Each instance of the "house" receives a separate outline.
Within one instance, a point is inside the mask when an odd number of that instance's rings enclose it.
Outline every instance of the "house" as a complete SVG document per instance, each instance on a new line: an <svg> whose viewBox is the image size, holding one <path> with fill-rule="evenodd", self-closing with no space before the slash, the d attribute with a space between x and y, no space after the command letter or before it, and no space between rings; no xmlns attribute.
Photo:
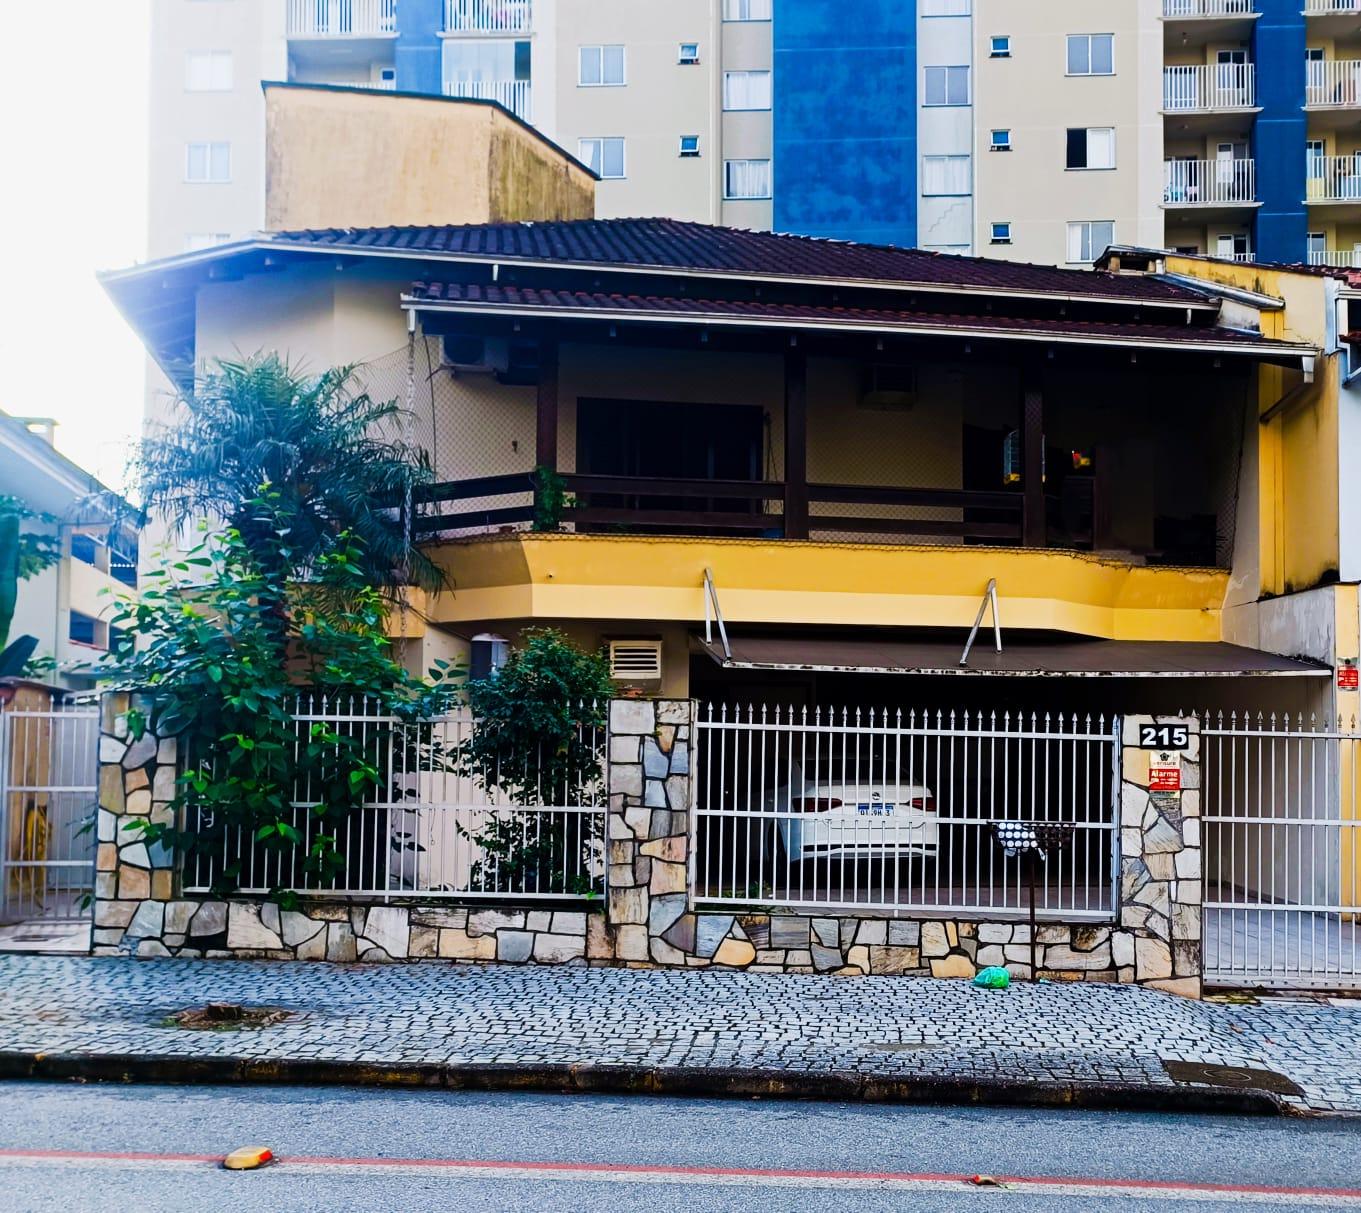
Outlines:
<svg viewBox="0 0 1361 1213"><path fill-rule="evenodd" d="M41 418L21 418L0 412L0 493L16 498L31 515L23 524L25 529L51 538L57 558L40 572L19 582L16 610L10 631L11 639L30 634L39 640L35 655L42 680L73 691L93 687L97 659L108 650L115 596L136 585L138 537L132 508L90 474L56 450L52 440L56 422Z"/></svg>

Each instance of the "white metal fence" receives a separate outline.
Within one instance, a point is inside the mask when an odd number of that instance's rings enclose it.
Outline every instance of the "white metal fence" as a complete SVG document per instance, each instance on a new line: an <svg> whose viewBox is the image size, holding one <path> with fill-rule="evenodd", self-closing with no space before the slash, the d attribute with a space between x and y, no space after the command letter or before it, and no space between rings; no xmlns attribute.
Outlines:
<svg viewBox="0 0 1361 1213"><path fill-rule="evenodd" d="M300 747L317 724L357 739L381 772L379 792L336 824L327 824L315 813L319 791L310 781L294 789L292 825L302 837L301 845L278 848L250 840L237 827L225 828L200 809L185 826L212 840L211 850L194 849L185 858L185 891L204 894L232 864L239 864L235 885L242 893L259 894L281 889L364 898L574 899L603 889L606 798L603 773L604 727L579 726L575 746L563 760L541 753L525 761L522 771L478 772L466 759L464 749L475 723L469 710L461 709L436 719L414 722L383 714L371 703L357 699L338 701L319 697L303 699L294 717ZM307 852L323 836L332 837L345 865L332 879L321 880L304 868ZM514 797L505 790L513 773L534 786Z"/></svg>
<svg viewBox="0 0 1361 1213"><path fill-rule="evenodd" d="M1305 105L1354 107L1361 106L1361 60L1309 60L1307 64Z"/></svg>
<svg viewBox="0 0 1361 1213"><path fill-rule="evenodd" d="M1250 108L1255 105L1255 65L1251 63L1217 63L1212 64L1168 66L1164 68L1164 110L1177 112L1226 110Z"/></svg>
<svg viewBox="0 0 1361 1213"><path fill-rule="evenodd" d="M383 37L395 35L397 31L396 14L398 0L288 0L286 29L288 37Z"/></svg>
<svg viewBox="0 0 1361 1213"><path fill-rule="evenodd" d="M1110 919L1115 909L1118 836L1115 771L1119 751L1117 718L1070 715L702 706L697 723L698 760L691 881L696 902L727 905L945 911L978 916L1023 917L1027 911L1022 860L1006 857L994 837L994 822L1005 821L1057 823L1070 827L1070 838L1036 875L1038 915L1050 919Z"/></svg>
<svg viewBox="0 0 1361 1213"><path fill-rule="evenodd" d="M445 0L444 30L448 33L490 33L497 34L530 32L532 25L532 0Z"/></svg>
<svg viewBox="0 0 1361 1213"><path fill-rule="evenodd" d="M1211 160L1169 160L1164 164L1164 204L1170 206L1195 206L1249 203L1255 200L1255 160L1248 158L1222 158Z"/></svg>
<svg viewBox="0 0 1361 1213"><path fill-rule="evenodd" d="M1312 201L1361 201L1361 155L1349 154L1340 156L1310 156L1306 163L1306 199Z"/></svg>
<svg viewBox="0 0 1361 1213"><path fill-rule="evenodd" d="M1252 15L1255 11L1255 0L1163 0L1163 16L1171 18L1207 18Z"/></svg>
<svg viewBox="0 0 1361 1213"><path fill-rule="evenodd" d="M1204 939L1206 980L1221 985L1352 989L1361 977L1361 802L1357 765L1361 758L1361 731L1332 728L1298 718L1216 716L1207 718L1202 740L1203 818L1205 833Z"/></svg>
<svg viewBox="0 0 1361 1213"><path fill-rule="evenodd" d="M442 86L445 96L496 101L527 123L532 120L532 82L527 80L445 80Z"/></svg>
<svg viewBox="0 0 1361 1213"><path fill-rule="evenodd" d="M92 888L95 844L94 821L97 793L98 708L90 706L57 706L42 710L0 709L0 923L33 919L68 919L86 916L86 899Z"/></svg>

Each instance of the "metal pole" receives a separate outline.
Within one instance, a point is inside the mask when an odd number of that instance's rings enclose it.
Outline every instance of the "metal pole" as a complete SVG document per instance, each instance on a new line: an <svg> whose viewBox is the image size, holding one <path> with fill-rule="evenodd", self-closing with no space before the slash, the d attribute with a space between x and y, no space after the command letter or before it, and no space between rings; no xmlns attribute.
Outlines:
<svg viewBox="0 0 1361 1213"><path fill-rule="evenodd" d="M1024 852L1027 861L1029 904L1031 982L1035 984L1038 980L1036 941L1037 932L1035 898L1035 865L1038 852Z"/></svg>

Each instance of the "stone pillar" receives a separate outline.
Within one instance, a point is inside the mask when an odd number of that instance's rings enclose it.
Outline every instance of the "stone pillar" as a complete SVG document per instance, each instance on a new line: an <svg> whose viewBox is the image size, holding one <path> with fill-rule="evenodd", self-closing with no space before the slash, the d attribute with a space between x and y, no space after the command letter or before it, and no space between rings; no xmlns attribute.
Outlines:
<svg viewBox="0 0 1361 1213"><path fill-rule="evenodd" d="M688 700L619 700L611 701L609 722L608 781L609 791L607 901L606 927L615 960L636 964L683 959L682 953L661 938L688 910L688 869L691 811L691 782L694 703Z"/></svg>
<svg viewBox="0 0 1361 1213"><path fill-rule="evenodd" d="M1123 720L1120 818L1119 929L1112 934L1112 947L1119 978L1198 998L1202 988L1202 895L1200 725L1196 718L1129 716ZM1149 725L1186 728L1187 746L1163 751L1139 747L1142 728Z"/></svg>
<svg viewBox="0 0 1361 1213"><path fill-rule="evenodd" d="M147 704L125 692L109 692L102 697L99 748L99 798L96 821L97 843L93 917L93 952L99 956L137 949L138 940L159 941L166 931L165 906L176 894L177 873L172 853L161 844L148 845L135 821L170 823L177 771L177 739L157 737L149 728L136 736L129 719L130 710L146 711Z"/></svg>

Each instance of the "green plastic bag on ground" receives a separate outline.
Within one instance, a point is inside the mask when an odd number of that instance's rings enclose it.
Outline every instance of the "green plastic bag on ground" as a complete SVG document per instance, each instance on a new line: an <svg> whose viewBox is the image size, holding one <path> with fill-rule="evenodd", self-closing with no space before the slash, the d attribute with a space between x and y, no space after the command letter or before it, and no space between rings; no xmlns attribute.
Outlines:
<svg viewBox="0 0 1361 1213"><path fill-rule="evenodd" d="M1008 970L1002 967L990 966L980 971L973 979L973 985L981 988L1002 990L1008 988L1010 984L1010 978Z"/></svg>

